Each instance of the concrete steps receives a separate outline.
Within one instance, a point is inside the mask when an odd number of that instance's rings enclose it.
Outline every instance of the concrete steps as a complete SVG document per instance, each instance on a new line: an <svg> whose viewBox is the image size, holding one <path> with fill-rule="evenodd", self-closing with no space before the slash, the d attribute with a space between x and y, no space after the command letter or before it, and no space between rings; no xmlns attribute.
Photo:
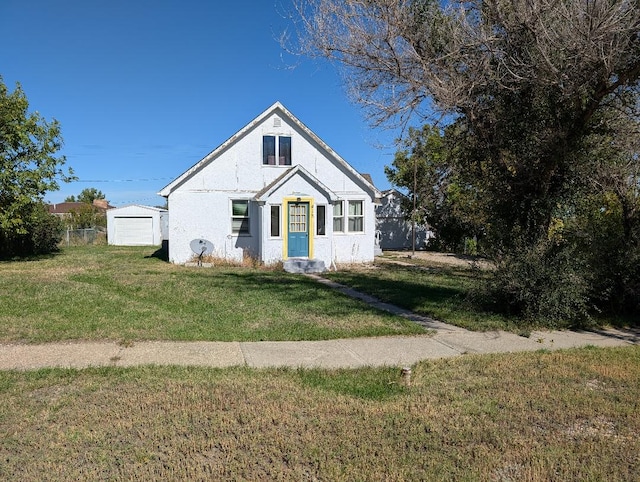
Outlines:
<svg viewBox="0 0 640 482"><path fill-rule="evenodd" d="M316 259L298 258L289 258L283 262L283 268L286 272L293 273L307 274L310 273L321 273L327 271L324 261Z"/></svg>

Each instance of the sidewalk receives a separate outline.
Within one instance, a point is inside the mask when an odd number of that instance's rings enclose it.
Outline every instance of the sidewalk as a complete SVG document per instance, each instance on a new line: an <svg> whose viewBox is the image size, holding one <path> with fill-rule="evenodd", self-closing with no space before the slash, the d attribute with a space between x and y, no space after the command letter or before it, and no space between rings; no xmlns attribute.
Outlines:
<svg viewBox="0 0 640 482"><path fill-rule="evenodd" d="M12 344L0 344L0 369L28 370L49 367L83 368L97 366L175 365L215 367L247 366L256 368L273 367L291 367L352 368L368 366L407 366L423 360L451 357L474 353L478 354L562 349L587 346L610 347L640 344L640 330L606 330L594 332L555 331L543 332L532 332L528 338L505 332L473 332L443 323L382 302L374 298L315 275L308 276L348 295L362 300L378 308L412 320L430 330L426 335L327 340L323 341L238 342L186 342L154 341L136 342L126 346L113 342L83 342L51 343L40 345Z"/></svg>
<svg viewBox="0 0 640 482"><path fill-rule="evenodd" d="M561 349L591 345L601 347L626 346L639 343L638 333L617 331L597 332L573 332L567 331L535 332L528 338L504 332L477 333L463 330L440 331L433 335L424 335L409 337L389 337L290 342L175 342L158 341L137 342L130 346L123 346L114 342L87 342L53 343L41 345L0 345L0 369L28 370L49 367L85 368L92 366L182 365L213 367L247 366L259 368L268 367L298 367L351 368L367 366L405 366L427 359L443 358L475 353L493 353Z"/></svg>

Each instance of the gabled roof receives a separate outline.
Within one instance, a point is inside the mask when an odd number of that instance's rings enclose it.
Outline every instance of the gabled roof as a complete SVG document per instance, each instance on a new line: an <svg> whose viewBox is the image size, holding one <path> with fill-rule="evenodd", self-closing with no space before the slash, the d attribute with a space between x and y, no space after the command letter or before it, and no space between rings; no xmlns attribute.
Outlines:
<svg viewBox="0 0 640 482"><path fill-rule="evenodd" d="M366 180L373 186L374 186L374 183L372 178L370 174L366 173L360 173L361 176Z"/></svg>
<svg viewBox="0 0 640 482"><path fill-rule="evenodd" d="M406 197L408 196L394 188L390 188L381 192L383 198L384 197L394 194L392 195L396 195L400 197Z"/></svg>
<svg viewBox="0 0 640 482"><path fill-rule="evenodd" d="M315 185L319 190L324 191L330 201L333 202L340 198L332 191L300 165L296 165L286 171L272 182L261 190L254 196L254 200L259 201L266 201L271 194L279 188L284 185L292 178L297 175L307 178L310 183Z"/></svg>
<svg viewBox="0 0 640 482"><path fill-rule="evenodd" d="M138 204L132 203L134 204L128 204L120 207L114 208L113 207L113 211L116 211L125 209L136 208L140 208L146 210L154 211L159 212L168 212L168 210L166 209L153 206L144 205Z"/></svg>
<svg viewBox="0 0 640 482"><path fill-rule="evenodd" d="M281 116L287 118L322 148L333 160L356 178L361 181L363 185L369 189L374 197L379 197L380 193L370 180L366 179L352 167L341 157L278 101L277 101L230 138L203 158L173 181L161 189L158 193L161 196L166 197L179 186L217 158L222 153L244 136L251 130L261 123L275 112L278 111Z"/></svg>

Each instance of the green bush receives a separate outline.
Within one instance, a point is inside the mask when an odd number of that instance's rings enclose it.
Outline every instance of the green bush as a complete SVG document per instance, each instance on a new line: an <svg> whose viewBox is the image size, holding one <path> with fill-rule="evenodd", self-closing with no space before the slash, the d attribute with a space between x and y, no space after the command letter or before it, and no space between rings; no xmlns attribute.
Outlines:
<svg viewBox="0 0 640 482"><path fill-rule="evenodd" d="M624 208L620 197L605 193L582 198L574 217L567 221L564 228L563 236L575 243L582 259L590 265L593 278L593 301L602 312L633 320L640 320L640 209L636 209L633 203L631 208Z"/></svg>
<svg viewBox="0 0 640 482"><path fill-rule="evenodd" d="M599 248L590 253L597 282L595 286L597 294L596 302L602 310L615 315L632 316L640 314L640 248L621 246L605 251Z"/></svg>
<svg viewBox="0 0 640 482"><path fill-rule="evenodd" d="M545 240L530 246L520 243L517 249L502 257L496 262L496 269L491 272L488 282L474 291L472 297L482 303L485 309L518 317L525 324L535 321L553 328L576 327L585 327L591 324L592 320L590 315L593 308L591 301L591 277L589 268L576 254L571 247Z"/></svg>
<svg viewBox="0 0 640 482"><path fill-rule="evenodd" d="M55 251L62 238L62 224L59 218L50 214L44 205L39 204L35 206L31 216L31 247L33 254L45 254Z"/></svg>
<svg viewBox="0 0 640 482"><path fill-rule="evenodd" d="M46 254L57 251L58 245L62 238L62 225L59 219L48 213L46 206L41 202L29 204L25 209L24 222L22 232L5 230L0 230L0 258L24 257L28 256Z"/></svg>
<svg viewBox="0 0 640 482"><path fill-rule="evenodd" d="M478 243L476 239L474 238L470 238L466 237L465 239L464 237L464 254L467 255L474 256L478 254Z"/></svg>

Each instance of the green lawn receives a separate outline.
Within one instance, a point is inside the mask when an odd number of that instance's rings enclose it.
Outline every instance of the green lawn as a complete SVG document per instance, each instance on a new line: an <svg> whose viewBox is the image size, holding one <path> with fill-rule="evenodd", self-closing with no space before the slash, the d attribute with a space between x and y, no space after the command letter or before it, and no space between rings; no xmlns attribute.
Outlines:
<svg viewBox="0 0 640 482"><path fill-rule="evenodd" d="M157 367L0 372L0 479L10 481L75 480L390 480L547 481L551 480L638 481L640 463L640 346L608 349L590 348L564 351L472 356L419 363L413 367L412 386L403 387L399 370L388 368L348 370L270 370Z"/></svg>
<svg viewBox="0 0 640 482"><path fill-rule="evenodd" d="M355 267L325 274L328 278L374 296L382 300L437 319L449 323L473 330L495 330L522 331L522 327L517 325L516 321L497 314L480 311L466 301L467 295L475 283L481 282L482 276L481 271L474 271L470 265L453 266L416 259L402 261L410 266L394 264L391 259L377 258L374 268L364 269Z"/></svg>
<svg viewBox="0 0 640 482"><path fill-rule="evenodd" d="M175 367L101 368L78 370L48 369L28 372L0 371L0 479L11 481L72 480L482 480L508 481L589 480L633 481L640 471L640 346L459 357L414 364L411 387L404 386L398 368L366 368L353 370L221 369ZM141 340L290 340L423 332L420 327L343 296L303 276L256 268L189 268L171 265L154 256L153 248L101 247L66 248L61 254L33 261L0 263L0 342L38 342L86 339ZM327 276L397 304L450 321L484 327L509 325L506 321L475 314L461 302L472 281L470 270L440 266L402 267L387 264L331 274Z"/></svg>
<svg viewBox="0 0 640 482"><path fill-rule="evenodd" d="M0 262L0 342L42 342L64 340L95 339L120 341L137 340L215 340L219 341L312 340L351 337L425 333L420 327L399 317L375 310L363 303L346 297L303 276L265 269L224 267L204 268L175 266L154 256L154 248L140 247L85 246L65 248L59 255L28 261Z"/></svg>

